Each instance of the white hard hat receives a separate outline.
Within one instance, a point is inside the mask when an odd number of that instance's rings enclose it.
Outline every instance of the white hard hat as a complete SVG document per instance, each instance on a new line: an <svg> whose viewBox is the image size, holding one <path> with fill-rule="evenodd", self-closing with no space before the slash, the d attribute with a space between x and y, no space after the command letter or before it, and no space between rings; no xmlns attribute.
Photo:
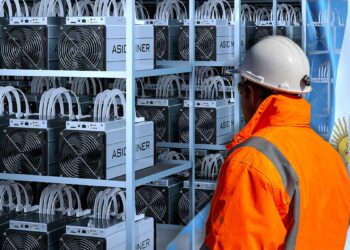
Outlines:
<svg viewBox="0 0 350 250"><path fill-rule="evenodd" d="M301 94L310 92L312 89L310 85L310 68L308 58L302 49L290 39L282 36L269 36L260 41L256 44L247 52L246 56L238 70L242 77L258 84L274 90L295 94Z"/></svg>

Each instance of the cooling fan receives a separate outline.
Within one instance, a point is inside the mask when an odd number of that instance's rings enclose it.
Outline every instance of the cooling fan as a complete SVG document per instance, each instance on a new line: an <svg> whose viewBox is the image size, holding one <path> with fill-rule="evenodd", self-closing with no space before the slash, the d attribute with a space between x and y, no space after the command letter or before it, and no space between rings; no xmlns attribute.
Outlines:
<svg viewBox="0 0 350 250"><path fill-rule="evenodd" d="M195 32L196 35L195 40L195 59L201 61L216 61L216 26L195 26ZM181 32L180 32L178 44L179 48L180 56L182 60L189 60L189 29L187 25L180 27Z"/></svg>
<svg viewBox="0 0 350 250"><path fill-rule="evenodd" d="M215 111L214 109L205 109L195 108L195 139L196 143L206 144L215 141L216 122ZM189 109L181 109L180 112L181 112L178 125L179 125L180 137L181 142L189 143Z"/></svg>
<svg viewBox="0 0 350 250"><path fill-rule="evenodd" d="M190 219L189 206L190 208L189 192L186 188L181 191L182 194L180 200L179 198L178 206L178 210L180 221L185 225L189 223ZM205 190L200 190L196 189L195 192L195 214L198 214L211 200L213 193L213 191Z"/></svg>
<svg viewBox="0 0 350 250"><path fill-rule="evenodd" d="M29 250L35 250L48 249L47 242L47 236L43 234L37 233L28 232L22 231L18 231L9 229L4 233L3 238L3 243L1 249L4 250L24 249Z"/></svg>
<svg viewBox="0 0 350 250"><path fill-rule="evenodd" d="M154 125L155 133L157 142L158 141L168 141L168 134L167 136L168 131L167 122L168 113L166 108L164 107L138 107L137 110L138 116L143 117L148 121L153 121Z"/></svg>
<svg viewBox="0 0 350 250"><path fill-rule="evenodd" d="M205 20L204 22L197 20L195 27L195 60L200 61L210 61L231 60L233 59L234 31L234 26L230 25L229 26L225 20L209 20L210 24L209 26ZM178 50L181 60L189 60L189 25L180 26L180 30L178 38Z"/></svg>
<svg viewBox="0 0 350 250"><path fill-rule="evenodd" d="M155 46L156 58L162 60L168 60L169 58L168 53L169 48L168 47L168 41L169 37L168 36L169 28L165 26L155 26Z"/></svg>
<svg viewBox="0 0 350 250"><path fill-rule="evenodd" d="M60 159L59 163L61 174L65 176L80 178L92 178L96 179L105 178L106 174L104 164L105 166L104 141L105 137L103 133L95 132L73 131L64 131L60 133L59 144Z"/></svg>
<svg viewBox="0 0 350 250"><path fill-rule="evenodd" d="M45 169L45 165L47 161L46 157L47 153L46 135L41 130L21 129L12 128L8 128L4 130L4 135L3 146L1 149L1 156L3 164L4 171L12 173L27 174L47 174L47 170Z"/></svg>
<svg viewBox="0 0 350 250"><path fill-rule="evenodd" d="M154 187L145 186L140 188L136 191L136 208L137 214L143 213L147 216L153 217L156 221L161 223L165 223L164 219L167 211L166 201L166 197L164 196L165 190L158 190L158 189Z"/></svg>
<svg viewBox="0 0 350 250"><path fill-rule="evenodd" d="M157 223L175 224L178 222L178 218L177 213L175 208L178 202L180 194L180 184L178 180L174 177L169 177L154 181L147 185L139 187L136 191L136 210L137 214L145 214L146 216L153 217Z"/></svg>
<svg viewBox="0 0 350 250"><path fill-rule="evenodd" d="M3 60L3 67L10 69L47 69L47 64L45 59L47 58L47 42L46 35L47 31L45 27L41 26L8 26L4 27L3 40L1 47L1 52Z"/></svg>
<svg viewBox="0 0 350 250"><path fill-rule="evenodd" d="M58 44L58 53L60 64L60 69L73 70L91 70L96 71L105 70L104 60L103 56L105 53L104 38L105 30L104 26L64 26L60 28L60 34Z"/></svg>
<svg viewBox="0 0 350 250"><path fill-rule="evenodd" d="M60 26L59 31L58 49L59 69L70 70L95 71L117 71L126 69L126 52L127 48L126 41L126 30L125 19L114 16L104 17L100 16L98 17L72 17L66 18L64 25ZM154 27L151 25L140 25L135 26L135 59L136 70L154 69Z"/></svg>
<svg viewBox="0 0 350 250"><path fill-rule="evenodd" d="M105 250L106 248L106 240L101 238L85 237L76 236L70 235L66 235L65 233L60 240L59 249L62 250L75 250L79 249L86 250Z"/></svg>

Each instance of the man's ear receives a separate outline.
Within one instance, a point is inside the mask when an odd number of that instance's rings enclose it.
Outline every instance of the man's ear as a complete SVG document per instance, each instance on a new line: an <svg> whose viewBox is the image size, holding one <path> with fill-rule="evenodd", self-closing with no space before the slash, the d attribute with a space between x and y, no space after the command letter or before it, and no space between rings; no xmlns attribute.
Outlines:
<svg viewBox="0 0 350 250"><path fill-rule="evenodd" d="M252 107L258 108L262 101L262 98L261 100L259 89L256 88L252 85L248 85L247 87L249 90L249 97L248 95L249 101Z"/></svg>

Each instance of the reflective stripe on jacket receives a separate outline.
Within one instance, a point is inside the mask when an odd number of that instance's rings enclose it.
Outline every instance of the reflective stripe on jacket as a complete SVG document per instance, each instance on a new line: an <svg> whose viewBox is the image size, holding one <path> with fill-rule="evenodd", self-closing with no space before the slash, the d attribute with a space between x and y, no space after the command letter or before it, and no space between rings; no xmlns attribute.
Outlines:
<svg viewBox="0 0 350 250"><path fill-rule="evenodd" d="M227 146L227 150L232 150L221 169L217 187L212 202L211 208L207 222L205 245L210 249L296 249L339 250L344 248L350 216L350 181L344 163L336 151L310 128L310 104L302 98L290 95L272 95L263 102L247 125L234 138L232 143Z"/></svg>

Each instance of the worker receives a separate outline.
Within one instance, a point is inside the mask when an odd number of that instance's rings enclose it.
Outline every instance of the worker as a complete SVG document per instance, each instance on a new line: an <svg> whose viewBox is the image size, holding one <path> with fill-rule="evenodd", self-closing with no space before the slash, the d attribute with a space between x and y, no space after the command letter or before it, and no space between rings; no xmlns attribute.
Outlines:
<svg viewBox="0 0 350 250"><path fill-rule="evenodd" d="M206 237L201 249L239 249L250 250L261 249L344 250L350 215L350 180L344 163L338 153L310 127L311 107L301 95L311 91L310 80L310 67L305 53L290 39L279 36L270 36L260 41L248 51L244 60L238 70L242 81L238 86L241 98L242 110L246 125L233 139L232 143L227 146L229 153L220 171L217 188L213 197L206 227Z"/></svg>

